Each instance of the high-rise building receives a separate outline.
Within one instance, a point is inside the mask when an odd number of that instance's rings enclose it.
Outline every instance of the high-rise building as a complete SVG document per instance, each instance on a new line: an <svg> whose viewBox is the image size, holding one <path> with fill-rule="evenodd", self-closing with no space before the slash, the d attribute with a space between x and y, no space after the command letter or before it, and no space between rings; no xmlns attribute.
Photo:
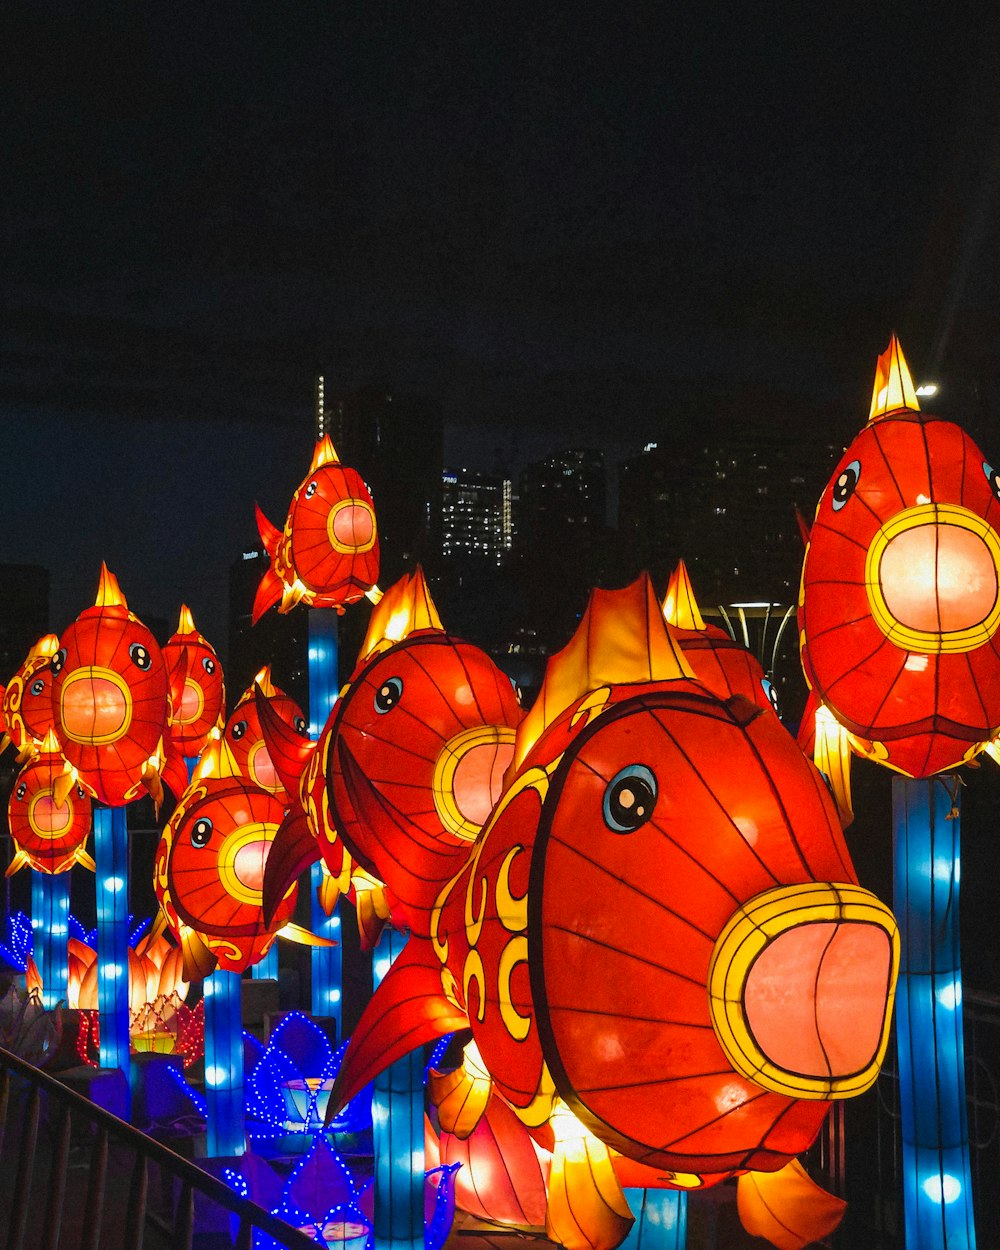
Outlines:
<svg viewBox="0 0 1000 1250"><path fill-rule="evenodd" d="M513 532L512 501L512 484L510 480L482 473L447 469L442 476L442 495L441 552L445 559L484 560L499 565L511 548Z"/></svg>
<svg viewBox="0 0 1000 1250"><path fill-rule="evenodd" d="M542 538L552 535L573 535L582 542L589 542L605 525L606 499L604 452L594 450L566 450L524 469L520 478L518 530L526 535L530 534Z"/></svg>

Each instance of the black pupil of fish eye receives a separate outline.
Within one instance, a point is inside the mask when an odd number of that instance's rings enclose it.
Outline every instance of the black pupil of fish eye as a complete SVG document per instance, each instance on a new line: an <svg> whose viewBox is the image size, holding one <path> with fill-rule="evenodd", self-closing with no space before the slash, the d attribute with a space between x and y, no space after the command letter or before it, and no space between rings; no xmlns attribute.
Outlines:
<svg viewBox="0 0 1000 1250"><path fill-rule="evenodd" d="M656 802L656 791L655 778L649 770L640 766L624 770L613 779L605 792L604 805L605 822L612 831L621 833L634 832L651 818Z"/></svg>
<svg viewBox="0 0 1000 1250"><path fill-rule="evenodd" d="M317 484L314 480L306 487L305 495L307 499L312 498L317 489Z"/></svg>
<svg viewBox="0 0 1000 1250"><path fill-rule="evenodd" d="M81 786L77 786L77 794L80 799L84 798L84 791Z"/></svg>
<svg viewBox="0 0 1000 1250"><path fill-rule="evenodd" d="M202 662L204 670L210 675L214 673L216 667L214 661L209 657L205 657Z"/></svg>
<svg viewBox="0 0 1000 1250"><path fill-rule="evenodd" d="M58 673L62 668L66 658L66 653L65 649L61 649L53 658L51 666L54 673Z"/></svg>
<svg viewBox="0 0 1000 1250"><path fill-rule="evenodd" d="M41 695L44 689L44 683L42 679L37 679L31 684L30 691L33 695Z"/></svg>
<svg viewBox="0 0 1000 1250"><path fill-rule="evenodd" d="M144 671L149 669L151 664L151 658L148 650L142 643L135 643L130 646L129 652L131 660L139 669Z"/></svg>
<svg viewBox="0 0 1000 1250"><path fill-rule="evenodd" d="M23 799L26 793L26 785L23 783L17 787L17 799Z"/></svg>
<svg viewBox="0 0 1000 1250"><path fill-rule="evenodd" d="M247 727L247 721L242 720L236 723L235 723L232 729L232 736L234 740L239 740L245 734Z"/></svg>
<svg viewBox="0 0 1000 1250"><path fill-rule="evenodd" d="M848 500L857 485L858 479L858 471L853 463L842 471L836 480L833 491L833 497L836 502L842 504Z"/></svg>
<svg viewBox="0 0 1000 1250"><path fill-rule="evenodd" d="M294 728L300 733L305 733L306 729L306 723L303 717L299 716L294 719Z"/></svg>
<svg viewBox="0 0 1000 1250"><path fill-rule="evenodd" d="M390 677L381 684L374 697L375 710L380 714L386 713L398 703L403 691L403 681L398 677Z"/></svg>
<svg viewBox="0 0 1000 1250"><path fill-rule="evenodd" d="M205 846L209 842L213 826L211 821L206 818L201 818L193 825L191 836L191 841L194 846L200 848Z"/></svg>

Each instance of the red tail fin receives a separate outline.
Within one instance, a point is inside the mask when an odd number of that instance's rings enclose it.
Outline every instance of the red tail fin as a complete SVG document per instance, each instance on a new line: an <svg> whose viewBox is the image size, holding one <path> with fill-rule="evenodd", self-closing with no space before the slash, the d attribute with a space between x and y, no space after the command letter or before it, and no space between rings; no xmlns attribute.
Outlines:
<svg viewBox="0 0 1000 1250"><path fill-rule="evenodd" d="M269 699L259 685L255 684L255 704L266 748L281 782L287 792L297 796L302 773L317 744L302 735L276 712Z"/></svg>
<svg viewBox="0 0 1000 1250"><path fill-rule="evenodd" d="M262 906L265 924L270 925L276 910L290 887L299 877L304 870L320 859L320 851L318 843L311 831L301 806L295 801L276 832L265 866L262 890Z"/></svg>
<svg viewBox="0 0 1000 1250"><path fill-rule="evenodd" d="M255 512L258 530L263 544L269 555L273 559L283 532L273 525L255 502Z"/></svg>

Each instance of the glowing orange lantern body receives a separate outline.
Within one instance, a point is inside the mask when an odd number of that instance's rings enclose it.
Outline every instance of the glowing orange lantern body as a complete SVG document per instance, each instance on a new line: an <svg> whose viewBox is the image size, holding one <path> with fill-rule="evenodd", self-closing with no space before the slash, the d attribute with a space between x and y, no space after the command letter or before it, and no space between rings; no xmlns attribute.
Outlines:
<svg viewBox="0 0 1000 1250"><path fill-rule="evenodd" d="M264 924L261 905L261 887L268 854L285 809L276 797L233 778L196 781L185 793L167 825L157 848L154 870L154 887L162 910L184 953L184 974L186 981L207 975L216 968L240 973L265 955L294 908L297 890L294 885L280 902L272 924Z"/></svg>
<svg viewBox="0 0 1000 1250"><path fill-rule="evenodd" d="M1000 476L959 426L921 413L895 339L881 362L872 418L844 454L820 500L805 557L799 612L802 663L814 695L852 736L854 749L909 776L925 777L957 765L975 755L1000 727Z"/></svg>
<svg viewBox="0 0 1000 1250"><path fill-rule="evenodd" d="M225 694L221 664L213 647L195 628L193 619L186 606L182 606L177 630L162 648L168 676L170 695L170 737L184 757L199 756L208 744L214 730L221 730L224 714Z"/></svg>
<svg viewBox="0 0 1000 1250"><path fill-rule="evenodd" d="M65 758L77 772L80 782L96 799L115 807L133 800L145 786L153 790L158 783L167 713L167 675L159 647L150 631L131 613L114 577L103 567L96 606L85 610L60 638L60 648L51 663L54 676L52 694L55 727Z"/></svg>
<svg viewBox="0 0 1000 1250"><path fill-rule="evenodd" d="M307 725L301 709L293 699L271 682L270 668L266 667L257 676L254 683L243 694L226 722L222 737L221 754L221 772L223 776L241 777L274 795L286 807L291 799L271 758L263 732L255 698L255 687L259 687L275 715L289 727L305 746L308 742L306 735Z"/></svg>
<svg viewBox="0 0 1000 1250"><path fill-rule="evenodd" d="M300 601L310 606L334 608L343 613L345 605L357 601L376 584L379 567L379 545L372 497L358 471L340 464L328 435L318 440L309 473L293 495L283 532L271 524L258 506L257 520L261 538L273 562L261 582L254 601L252 617L254 624L269 608L277 604L279 612L286 613Z"/></svg>
<svg viewBox="0 0 1000 1250"><path fill-rule="evenodd" d="M8 804L8 816L10 832L15 844L15 854L7 871L8 876L26 865L37 871L52 874L65 872L78 863L93 870L95 864L85 848L91 827L91 799L78 783L68 787L64 797L56 798L56 781L65 776L66 763L50 730L38 755L25 766L15 781Z"/></svg>
<svg viewBox="0 0 1000 1250"><path fill-rule="evenodd" d="M358 774L346 780L361 818L371 830L376 869L394 893L413 900L407 910L416 933L378 990L348 1047L336 1094L343 1099L404 1047L467 1023L496 1089L528 1127L546 1122L558 1096L601 1143L670 1174L675 1185L688 1188L745 1169L775 1170L812 1142L831 1100L860 1093L874 1082L887 1042L899 940L891 913L857 883L831 798L822 779L773 715L740 696L721 699L692 678L683 652L667 632L647 578L620 592L595 592L576 638L550 664L543 689L517 740L517 767L474 848L418 858L392 806Z"/></svg>
<svg viewBox="0 0 1000 1250"><path fill-rule="evenodd" d="M20 759L24 759L41 744L53 722L51 661L59 649L59 638L52 633L39 639L5 688L2 698L2 719L4 728Z"/></svg>

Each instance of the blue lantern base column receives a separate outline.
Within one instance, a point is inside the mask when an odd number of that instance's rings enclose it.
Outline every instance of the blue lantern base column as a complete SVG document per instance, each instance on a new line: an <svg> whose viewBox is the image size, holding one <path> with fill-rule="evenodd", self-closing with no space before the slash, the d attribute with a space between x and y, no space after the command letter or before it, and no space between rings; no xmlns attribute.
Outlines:
<svg viewBox="0 0 1000 1250"><path fill-rule="evenodd" d="M207 1153L210 1158L227 1157L243 1154L246 1146L243 1085L244 1071L242 1016L242 990L240 973L217 971L204 979L205 1071L205 1093L207 1108Z"/></svg>
<svg viewBox="0 0 1000 1250"><path fill-rule="evenodd" d="M278 945L275 941L265 957L252 966L250 976L254 979L271 979L278 980L279 973L278 956Z"/></svg>
<svg viewBox="0 0 1000 1250"><path fill-rule="evenodd" d="M687 1193L665 1189L626 1189L625 1195L636 1221L620 1250L684 1250L686 1243L687 1219Z"/></svg>
<svg viewBox="0 0 1000 1250"><path fill-rule="evenodd" d="M44 873L32 870L32 911L33 957L42 982L41 1002L49 1011L67 998L68 971L68 923L70 896L69 890L70 872L55 874Z"/></svg>
<svg viewBox="0 0 1000 1250"><path fill-rule="evenodd" d="M99 1056L101 1068L117 1068L123 1072L128 1086L130 1075L128 952L129 921L127 868L128 839L125 807L95 806L93 815L96 880L99 1024L100 1030Z"/></svg>
<svg viewBox="0 0 1000 1250"><path fill-rule="evenodd" d="M337 698L339 689L339 616L334 610L311 608L309 612L308 670L309 678L309 731L311 739L318 739L329 717ZM336 1022L337 1038L342 1036L342 953L339 945L333 948L311 948L311 1011L314 1017L333 1017ZM310 882L312 931L317 935L340 942L340 917L336 910L328 918L318 899L318 890L323 878L322 864L315 864L311 871Z"/></svg>
<svg viewBox="0 0 1000 1250"><path fill-rule="evenodd" d="M921 780L893 777L894 866L894 909L901 933L901 960L896 1012L896 1028L900 1089L905 1236L908 1250L971 1250L976 1246L966 1108L959 928L960 834L957 777L941 777Z"/></svg>
<svg viewBox="0 0 1000 1250"><path fill-rule="evenodd" d="M376 1250L410 1250L424 1245L424 1112L423 1051L422 1046L392 1065L375 1079L372 1108L374 1168L374 1233ZM373 966L376 985L405 945L406 937L388 926L384 931L374 953Z"/></svg>

